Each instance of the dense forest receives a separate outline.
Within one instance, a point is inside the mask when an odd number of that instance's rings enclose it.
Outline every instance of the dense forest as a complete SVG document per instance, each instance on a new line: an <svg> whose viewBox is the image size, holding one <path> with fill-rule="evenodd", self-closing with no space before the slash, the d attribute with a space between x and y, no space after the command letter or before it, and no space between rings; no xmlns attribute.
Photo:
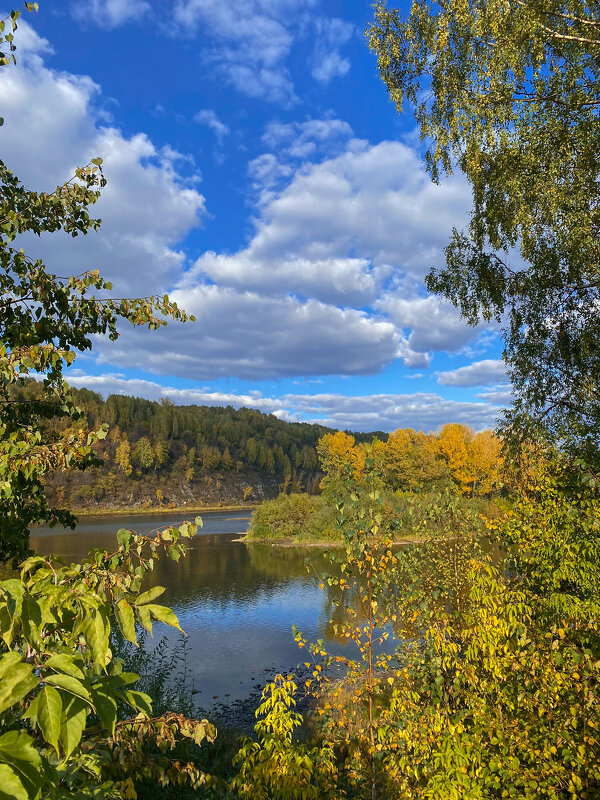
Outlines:
<svg viewBox="0 0 600 800"><path fill-rule="evenodd" d="M47 477L46 488L50 502L74 508L111 508L159 505L206 504L254 502L277 495L281 491L318 492L321 476L316 449L319 439L332 431L321 425L291 422L247 408L196 406L177 406L167 400L159 402L121 395L110 395L105 402L100 395L86 389L72 389L73 400L82 411L78 418L54 418L47 424L57 437L106 427L107 435L93 446L93 452L101 462L82 471L56 471ZM43 390L40 383L30 380L13 389L12 398L21 402L40 400ZM369 434L354 434L358 441L388 438L382 431Z"/></svg>

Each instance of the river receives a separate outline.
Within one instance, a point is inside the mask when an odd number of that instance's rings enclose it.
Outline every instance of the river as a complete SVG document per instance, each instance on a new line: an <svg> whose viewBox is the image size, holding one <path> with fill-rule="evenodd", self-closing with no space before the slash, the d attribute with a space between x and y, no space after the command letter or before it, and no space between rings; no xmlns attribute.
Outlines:
<svg viewBox="0 0 600 800"><path fill-rule="evenodd" d="M187 660L196 699L203 708L208 710L223 702L228 703L248 697L274 671L290 671L304 658L293 639L292 625L296 624L310 641L328 637L327 625L330 607L327 595L318 586L318 575L328 567L320 549L249 544L239 541L249 525L249 512L210 512L202 515L204 524L189 545L186 557L177 563L164 559L159 561L144 588L157 584L167 587L161 601L174 609L187 636ZM171 524L176 524L190 517L166 512L164 516L147 515L83 518L75 531L59 529L39 528L32 532L31 545L39 553L56 553L72 561L84 558L90 548L112 548L117 530L124 527L144 534ZM181 648L181 633L157 624L154 642L167 635L170 646ZM309 557L312 572L307 572L304 560Z"/></svg>

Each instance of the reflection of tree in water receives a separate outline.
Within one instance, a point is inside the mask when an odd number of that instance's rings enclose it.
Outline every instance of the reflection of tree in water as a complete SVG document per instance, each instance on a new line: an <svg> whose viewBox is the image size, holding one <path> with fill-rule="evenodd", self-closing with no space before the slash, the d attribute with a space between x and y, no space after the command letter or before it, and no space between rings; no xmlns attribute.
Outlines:
<svg viewBox="0 0 600 800"><path fill-rule="evenodd" d="M282 587L294 582L308 582L319 577L326 568L327 563L321 551L310 551L301 547L274 547L270 545L249 544L233 541L232 537L222 534L197 536L185 557L177 564L158 562L144 586L162 585L168 587L164 601L174 604L180 609L206 602L229 604L234 603L249 603L281 591ZM309 572L305 563L307 555L311 564ZM293 621L293 609L289 610Z"/></svg>
<svg viewBox="0 0 600 800"><path fill-rule="evenodd" d="M248 544L247 548L250 559L259 574L281 580L293 578L305 578L309 576L320 577L330 564L321 548L310 548L298 546L278 546L255 544Z"/></svg>

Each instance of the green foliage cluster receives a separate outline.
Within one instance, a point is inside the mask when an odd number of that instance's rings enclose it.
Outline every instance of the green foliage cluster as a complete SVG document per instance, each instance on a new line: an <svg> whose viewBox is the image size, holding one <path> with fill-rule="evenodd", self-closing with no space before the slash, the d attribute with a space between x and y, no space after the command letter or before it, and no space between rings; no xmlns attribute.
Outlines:
<svg viewBox="0 0 600 800"><path fill-rule="evenodd" d="M216 732L206 720L195 720L173 712L154 715L150 697L136 688L139 674L123 671L121 659L115 657L110 645L111 627L115 621L124 639L137 645L136 624L151 634L154 621L180 628L174 612L156 602L164 590L161 586L141 592L141 581L160 555L176 560L186 551L180 539L194 536L198 525L187 523L146 538L121 529L117 534L118 546L113 552L95 550L88 561L67 566L58 558L33 556L22 562L18 576L0 582L0 754L1 796L18 800L36 800L48 797L128 797L136 778L151 779L165 785L171 782L202 786L208 778L191 763L181 765L167 754L183 736L200 745L205 738L214 739ZM150 740L156 747L152 756L141 745Z"/></svg>
<svg viewBox="0 0 600 800"><path fill-rule="evenodd" d="M274 540L280 539L324 540L330 540L339 536L336 527L337 513L329 498L323 495L310 496L304 493L281 493L277 499L263 502L253 511L248 532L248 538Z"/></svg>

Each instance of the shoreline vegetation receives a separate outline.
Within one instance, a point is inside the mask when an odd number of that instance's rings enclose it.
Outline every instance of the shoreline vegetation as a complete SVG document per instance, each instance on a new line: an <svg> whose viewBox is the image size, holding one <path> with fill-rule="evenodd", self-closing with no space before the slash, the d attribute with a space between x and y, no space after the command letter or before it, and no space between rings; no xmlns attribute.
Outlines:
<svg viewBox="0 0 600 800"><path fill-rule="evenodd" d="M349 477L359 488L368 479L381 502L379 529L388 533L392 542L408 544L446 533L447 522L439 517L439 503L448 504L452 498L453 514L459 514L472 533L484 532L487 523L503 516L510 506L504 481L499 439L488 431L476 435L462 425L448 424L436 435L400 429L389 435L386 441L375 440L370 444L361 443L346 433L325 434L316 446L323 475L318 496L297 492L281 492L278 497L265 501L253 509L250 524L244 541L286 546L308 545L325 547L342 543L344 536L338 520L347 500L344 496L344 484ZM354 519L356 526L362 525L360 519Z"/></svg>

